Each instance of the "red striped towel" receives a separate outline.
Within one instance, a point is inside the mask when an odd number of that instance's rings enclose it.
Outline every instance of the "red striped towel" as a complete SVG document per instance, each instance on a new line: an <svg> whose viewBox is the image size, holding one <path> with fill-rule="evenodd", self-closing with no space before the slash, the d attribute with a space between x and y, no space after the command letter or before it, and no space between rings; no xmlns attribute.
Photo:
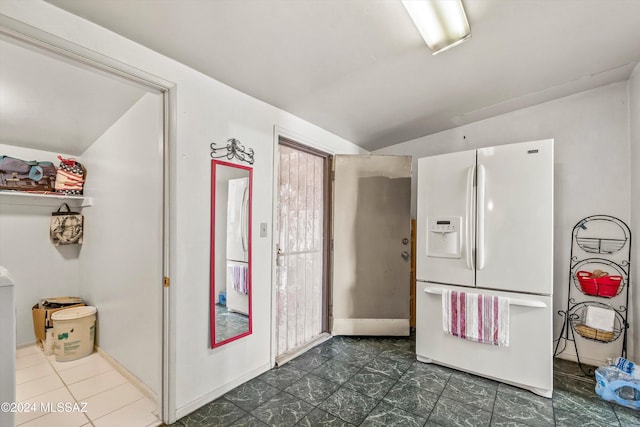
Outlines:
<svg viewBox="0 0 640 427"><path fill-rule="evenodd" d="M443 332L465 339L477 342L507 347L509 346L509 298L454 291L444 289L442 294Z"/></svg>

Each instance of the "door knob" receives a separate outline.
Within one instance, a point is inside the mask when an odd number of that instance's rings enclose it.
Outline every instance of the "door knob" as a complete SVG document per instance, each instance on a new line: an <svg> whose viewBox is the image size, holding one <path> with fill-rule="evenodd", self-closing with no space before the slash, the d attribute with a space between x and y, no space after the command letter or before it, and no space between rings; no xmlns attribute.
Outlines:
<svg viewBox="0 0 640 427"><path fill-rule="evenodd" d="M410 259L409 258L409 253L407 251L403 251L401 254L402 258L406 260Z"/></svg>
<svg viewBox="0 0 640 427"><path fill-rule="evenodd" d="M279 267L281 267L283 266L283 262L282 255L284 254L283 252L278 245L276 253L277 255L276 261L276 265Z"/></svg>
<svg viewBox="0 0 640 427"><path fill-rule="evenodd" d="M402 240L402 244L407 245L409 243L409 239L407 238L403 238Z"/></svg>

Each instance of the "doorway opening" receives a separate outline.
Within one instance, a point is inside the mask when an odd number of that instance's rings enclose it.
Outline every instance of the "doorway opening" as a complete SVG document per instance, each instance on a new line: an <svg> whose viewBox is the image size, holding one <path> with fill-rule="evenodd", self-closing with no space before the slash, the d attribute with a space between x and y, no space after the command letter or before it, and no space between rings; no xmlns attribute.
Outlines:
<svg viewBox="0 0 640 427"><path fill-rule="evenodd" d="M33 117L24 115L33 129L44 129L45 138L40 142L32 138L24 141L2 134L3 153L25 158L52 161L60 154L80 159L89 171L85 199L68 201L75 208L82 209L86 219L85 234L93 236L80 247L49 251L47 236L31 235L30 243L47 255L45 263L59 271L64 270L65 277L57 279L57 288L39 286L41 280L31 280L32 269L26 261L0 254L18 280L26 284L17 295L17 341L21 360L16 361L16 371L55 364L32 342L31 306L41 298L57 295L77 295L98 308L100 319L96 327L97 353L78 361L92 364L95 359L99 369L87 371L88 378L72 378L79 383L105 374L121 383L118 387L131 391L132 399L142 396L150 403L149 415L167 422L173 412L169 401L170 361L169 298L171 291L168 286L169 254L169 151L170 93L174 86L170 83L18 22L7 20L0 27L0 48L5 55L11 51L31 73L10 73L3 67L2 80L24 103L36 83L46 86L47 92L70 87L75 88L64 96L48 97L41 91L37 93L39 109L32 102ZM69 145L73 138L55 138L54 131L60 130L45 120L52 111L61 112L74 107L86 111L85 122L92 122L97 113L109 111L108 106L118 113L101 133L88 135L88 146ZM20 233L29 228L23 225L27 220L33 223L47 222L50 214L61 202L53 196L40 195L31 202L2 203L2 224ZM66 378L42 367L49 375L32 379L21 372L15 394L19 401L42 396L30 396L33 381L53 379L51 393L66 389ZM98 98L97 91L85 87L98 81L111 102L94 109L72 99L88 94L87 98ZM114 169L131 170L143 163L147 166L145 178L132 185L125 174L114 173ZM122 251L121 225L135 223L134 232L125 234L129 251ZM57 414L26 414L16 423L29 422L32 416L45 417L47 422ZM109 415L94 412L84 416L89 423ZM107 391L93 388L91 398L99 402ZM121 94L131 93L131 107L114 108L126 104ZM87 125L76 117L76 122L62 127L74 129ZM139 320L141 301L145 303L145 319ZM144 260L129 256L132 250L145 255ZM41 101L55 100L55 108L47 108ZM9 223L14 217L21 222L22 229ZM121 323L126 323L128 334L122 335ZM18 236L17 242L27 244L25 236ZM71 395L55 400L74 401ZM118 278L114 276L113 265L118 265ZM44 74L33 78L35 70ZM142 217L144 222L130 221Z"/></svg>
<svg viewBox="0 0 640 427"><path fill-rule="evenodd" d="M276 329L275 333L276 351L276 364L281 364L318 342L328 338L330 258L329 254L330 234L330 176L331 154L304 145L282 136L278 136L277 216L276 227Z"/></svg>
<svg viewBox="0 0 640 427"><path fill-rule="evenodd" d="M411 189L411 156L351 155L335 154L333 168L333 200L332 271L331 335L374 336L408 336L410 332L410 211Z"/></svg>

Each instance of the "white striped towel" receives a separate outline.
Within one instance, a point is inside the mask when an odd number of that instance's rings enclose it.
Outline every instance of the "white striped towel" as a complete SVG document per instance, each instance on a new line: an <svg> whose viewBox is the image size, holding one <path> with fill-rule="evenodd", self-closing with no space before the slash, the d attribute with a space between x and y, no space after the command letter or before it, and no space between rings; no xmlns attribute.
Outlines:
<svg viewBox="0 0 640 427"><path fill-rule="evenodd" d="M443 332L465 339L477 342L507 347L509 346L509 298L454 291L444 289L442 295L442 308Z"/></svg>

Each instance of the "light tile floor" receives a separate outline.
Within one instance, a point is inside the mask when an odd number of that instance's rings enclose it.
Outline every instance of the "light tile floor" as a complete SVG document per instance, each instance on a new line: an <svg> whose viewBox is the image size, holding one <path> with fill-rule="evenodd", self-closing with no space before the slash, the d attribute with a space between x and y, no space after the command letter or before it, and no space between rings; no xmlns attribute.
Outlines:
<svg viewBox="0 0 640 427"><path fill-rule="evenodd" d="M85 426L108 427L140 427L157 426L161 424L157 416L157 408L155 403L136 388L107 361L98 352L74 361L57 362L54 356L47 356L35 345L17 349L16 358L16 402L29 403L28 410L16 413L16 425L22 427L76 427Z"/></svg>

